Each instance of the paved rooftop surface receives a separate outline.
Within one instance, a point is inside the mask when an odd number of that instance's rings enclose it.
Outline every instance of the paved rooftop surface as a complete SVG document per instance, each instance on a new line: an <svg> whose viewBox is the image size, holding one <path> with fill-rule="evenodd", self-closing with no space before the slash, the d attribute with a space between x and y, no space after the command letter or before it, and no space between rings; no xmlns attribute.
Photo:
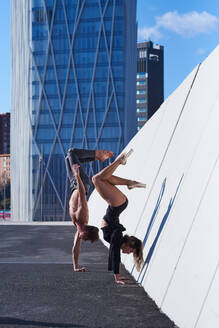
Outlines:
<svg viewBox="0 0 219 328"><path fill-rule="evenodd" d="M33 328L40 327L109 328L173 328L174 324L164 314L160 313L154 302L148 297L143 288L136 284L123 286L114 283L113 274L107 271L108 250L100 241L96 243L83 242L80 259L80 263L88 267L89 272L74 272L72 268L71 252L73 237L76 230L70 225L63 226L51 225L0 225L0 328ZM123 267L121 272L128 275Z"/></svg>

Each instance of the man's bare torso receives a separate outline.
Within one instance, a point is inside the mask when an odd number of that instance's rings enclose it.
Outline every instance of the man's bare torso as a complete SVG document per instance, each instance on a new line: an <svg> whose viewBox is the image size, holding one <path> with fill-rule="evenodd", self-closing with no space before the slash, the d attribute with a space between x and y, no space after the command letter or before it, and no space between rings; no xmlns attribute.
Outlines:
<svg viewBox="0 0 219 328"><path fill-rule="evenodd" d="M87 225L88 223L88 209L87 200L85 199L81 199L80 194L79 196L79 192L76 188L76 190L74 190L71 196L69 203L69 210L70 216L74 225L78 224L81 225Z"/></svg>

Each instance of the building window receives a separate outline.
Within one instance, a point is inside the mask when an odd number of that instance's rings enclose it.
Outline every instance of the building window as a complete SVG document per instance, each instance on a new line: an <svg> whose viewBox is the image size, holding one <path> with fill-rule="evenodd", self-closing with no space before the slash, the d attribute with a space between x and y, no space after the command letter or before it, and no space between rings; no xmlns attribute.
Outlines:
<svg viewBox="0 0 219 328"><path fill-rule="evenodd" d="M137 85L146 85L146 81L137 81Z"/></svg>
<svg viewBox="0 0 219 328"><path fill-rule="evenodd" d="M38 10L34 10L33 13L33 22L42 23L42 22L46 22L46 13L44 9L36 9Z"/></svg>
<svg viewBox="0 0 219 328"><path fill-rule="evenodd" d="M137 90L137 94L142 94L140 95L145 94L146 94L146 90Z"/></svg>
<svg viewBox="0 0 219 328"><path fill-rule="evenodd" d="M135 102L140 103L145 103L146 102L146 98L141 98L143 99L137 99L137 101Z"/></svg>
<svg viewBox="0 0 219 328"><path fill-rule="evenodd" d="M141 107L143 108L137 108L137 113L143 113L147 111L147 108L145 107Z"/></svg>
<svg viewBox="0 0 219 328"><path fill-rule="evenodd" d="M137 73L137 78L146 78L146 73L144 72L141 72Z"/></svg>
<svg viewBox="0 0 219 328"><path fill-rule="evenodd" d="M159 61L159 56L154 54L150 54L149 56L149 60L155 61Z"/></svg>
<svg viewBox="0 0 219 328"><path fill-rule="evenodd" d="M146 58L147 56L147 51L145 50L140 50L139 53L139 58Z"/></svg>

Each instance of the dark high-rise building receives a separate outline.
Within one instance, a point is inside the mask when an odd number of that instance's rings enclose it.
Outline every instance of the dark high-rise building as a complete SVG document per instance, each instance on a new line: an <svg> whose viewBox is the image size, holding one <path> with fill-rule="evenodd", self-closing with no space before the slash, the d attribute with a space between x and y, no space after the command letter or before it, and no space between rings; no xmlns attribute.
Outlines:
<svg viewBox="0 0 219 328"><path fill-rule="evenodd" d="M0 114L0 154L10 154L10 113L2 113L4 114Z"/></svg>
<svg viewBox="0 0 219 328"><path fill-rule="evenodd" d="M164 51L163 46L153 44L150 40L149 42L142 42L137 44L137 76L136 105L137 111L138 131L145 123L156 111L160 106L164 100Z"/></svg>
<svg viewBox="0 0 219 328"><path fill-rule="evenodd" d="M111 149L116 157L137 131L136 109L136 62L137 58L136 41L136 0L20 0L11 2L11 28L12 76L12 105L11 114L12 136L11 151L12 217L16 220L67 220L69 191L65 165L65 156L69 147L96 149ZM102 164L97 162L87 165L86 170L90 176L102 168Z"/></svg>

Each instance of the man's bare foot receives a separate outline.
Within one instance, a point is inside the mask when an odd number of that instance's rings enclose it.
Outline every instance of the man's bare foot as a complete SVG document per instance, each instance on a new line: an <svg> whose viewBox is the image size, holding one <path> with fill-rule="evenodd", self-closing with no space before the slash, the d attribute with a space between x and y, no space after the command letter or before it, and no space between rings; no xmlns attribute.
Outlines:
<svg viewBox="0 0 219 328"><path fill-rule="evenodd" d="M73 172L75 176L79 175L81 173L79 171L80 165L76 164L73 164L72 167Z"/></svg>
<svg viewBox="0 0 219 328"><path fill-rule="evenodd" d="M115 155L114 154L112 151L102 150L96 150L95 153L95 159L100 161L103 162L107 159L111 158Z"/></svg>
<svg viewBox="0 0 219 328"><path fill-rule="evenodd" d="M141 188L146 188L146 184L140 182L134 181L130 181L130 182L127 186L128 189Z"/></svg>
<svg viewBox="0 0 219 328"><path fill-rule="evenodd" d="M127 162L128 157L133 153L133 149L131 149L126 153L124 153L120 155L118 159L120 160L120 164L125 165Z"/></svg>

